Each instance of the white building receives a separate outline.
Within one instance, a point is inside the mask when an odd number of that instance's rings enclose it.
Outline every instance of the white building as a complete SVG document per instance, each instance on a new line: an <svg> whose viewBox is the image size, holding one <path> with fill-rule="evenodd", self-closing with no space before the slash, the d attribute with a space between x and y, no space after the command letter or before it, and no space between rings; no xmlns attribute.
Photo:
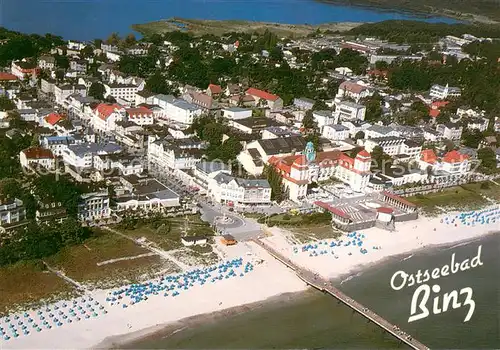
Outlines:
<svg viewBox="0 0 500 350"><path fill-rule="evenodd" d="M195 117L202 115L202 109L193 104L191 104L183 100L179 99L172 102L167 102L166 114L168 120L187 125L191 125L193 122Z"/></svg>
<svg viewBox="0 0 500 350"><path fill-rule="evenodd" d="M358 142L364 142L364 146L367 151L371 153L376 146L380 146L387 155L392 156L405 155L412 159L418 160L422 151L422 147L418 144L413 141L398 137L390 136L386 137L373 138L362 140L358 140Z"/></svg>
<svg viewBox="0 0 500 350"><path fill-rule="evenodd" d="M55 156L62 156L63 153L69 145L77 144L75 138L71 136L45 136L40 140L40 144L43 148L51 150Z"/></svg>
<svg viewBox="0 0 500 350"><path fill-rule="evenodd" d="M443 100L449 98L456 98L461 96L461 89L457 87L449 87L449 85L444 86L437 84L436 84L431 87L429 95L433 98L436 99Z"/></svg>
<svg viewBox="0 0 500 350"><path fill-rule="evenodd" d="M233 108L228 108L222 109L222 117L226 118L231 120L244 119L251 117L252 117L252 109L243 108L235 107L231 107Z"/></svg>
<svg viewBox="0 0 500 350"><path fill-rule="evenodd" d="M356 101L359 101L361 99L372 95L372 93L367 86L362 85L354 82L349 81L345 81L340 84L336 98L341 99L348 97L352 98Z"/></svg>
<svg viewBox="0 0 500 350"><path fill-rule="evenodd" d="M0 227L4 227L18 223L22 221L26 218L26 211L22 200L15 198L0 198Z"/></svg>
<svg viewBox="0 0 500 350"><path fill-rule="evenodd" d="M131 84L123 84L114 83L110 84L104 84L105 92L104 96L106 99L109 95L116 99L122 99L128 101L135 101L136 94L138 91L138 86Z"/></svg>
<svg viewBox="0 0 500 350"><path fill-rule="evenodd" d="M317 111L313 111L313 117L319 129L322 130L323 127L327 125L334 124L336 123L336 118L333 114L332 111L326 110L321 110Z"/></svg>
<svg viewBox="0 0 500 350"><path fill-rule="evenodd" d="M63 105L66 101L66 100L69 96L74 94L78 94L84 97L87 95L86 87L83 85L71 85L67 84L65 85L55 85L54 88L54 92L55 102L60 105Z"/></svg>
<svg viewBox="0 0 500 350"><path fill-rule="evenodd" d="M442 136L442 138L452 140L460 140L462 136L462 132L463 128L457 124L453 123L449 122L451 123L442 124L438 124L436 128L436 129Z"/></svg>
<svg viewBox="0 0 500 350"><path fill-rule="evenodd" d="M346 120L364 120L366 112L366 107L363 105L348 101L341 101L335 104L335 111L334 113L341 121Z"/></svg>
<svg viewBox="0 0 500 350"><path fill-rule="evenodd" d="M325 125L322 131L322 136L330 140L339 141L349 138L349 128L340 124L333 124L329 125Z"/></svg>
<svg viewBox="0 0 500 350"><path fill-rule="evenodd" d="M485 118L474 118L468 122L467 127L469 129L475 129L481 132L483 132L487 130L489 125L489 119Z"/></svg>
<svg viewBox="0 0 500 350"><path fill-rule="evenodd" d="M126 111L121 105L117 104L107 104L101 103L94 109L92 117L91 122L93 126L96 131L104 132L108 132L116 130L116 122L126 119Z"/></svg>
<svg viewBox="0 0 500 350"><path fill-rule="evenodd" d="M149 109L143 106L139 107L126 109L126 111L127 117L129 121L141 126L146 125L150 125L154 124L154 119L153 112Z"/></svg>
<svg viewBox="0 0 500 350"><path fill-rule="evenodd" d="M111 213L110 208L110 200L109 196L108 191L103 191L97 192L86 193L80 196L80 201L78 204L78 220L85 222L90 222L103 219L108 219Z"/></svg>
<svg viewBox="0 0 500 350"><path fill-rule="evenodd" d="M149 163L154 165L158 169L180 170L185 169L192 169L202 158L205 152L203 149L193 147L191 148L182 148L174 144L154 136L149 136L148 141L147 157Z"/></svg>
<svg viewBox="0 0 500 350"><path fill-rule="evenodd" d="M223 172L219 172L215 177L208 179L208 196L218 203L223 203L234 204L235 206L242 205L250 205L267 204L271 203L271 189L267 180L255 179L257 180L252 180L236 178Z"/></svg>
<svg viewBox="0 0 500 350"><path fill-rule="evenodd" d="M23 168L32 168L36 170L39 167L49 170L55 169L55 157L53 153L49 149L45 149L40 147L31 147L20 152L20 163Z"/></svg>
<svg viewBox="0 0 500 350"><path fill-rule="evenodd" d="M98 156L122 153L122 148L118 145L114 143L103 144L89 143L70 145L63 152L63 162L67 165L77 169L90 169L95 168L96 158Z"/></svg>

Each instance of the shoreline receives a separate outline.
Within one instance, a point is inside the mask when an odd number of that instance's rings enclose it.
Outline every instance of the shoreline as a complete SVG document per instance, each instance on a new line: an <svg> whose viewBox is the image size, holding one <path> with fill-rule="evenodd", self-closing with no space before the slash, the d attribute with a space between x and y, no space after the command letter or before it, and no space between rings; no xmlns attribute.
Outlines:
<svg viewBox="0 0 500 350"><path fill-rule="evenodd" d="M247 274L241 274L239 278L227 278L215 283L198 284L176 296L151 295L147 300L121 307L130 298L126 296L114 306L106 298L110 295L108 290L91 291L91 296L105 307L107 314L47 331L32 334L7 341L0 339L0 347L13 349L35 348L69 348L77 344L82 348L111 348L168 333L177 331L219 318L240 313L275 302L282 303L307 294L311 289L290 270L272 257L262 248L252 242L241 242L231 247L217 246L225 254L224 261L240 257L256 266ZM496 205L480 212L488 213L493 210L497 219L488 225L458 226L445 224L445 216L435 218L421 217L417 220L396 224L397 231L391 232L375 228L361 231L357 234L362 235L368 253L362 253L357 245L338 245L333 248L318 240L303 246L318 245L320 250L335 249L335 253L313 255L308 251L298 251L301 245L291 245L289 237L292 233L275 227L267 229L274 235L261 239L301 266L342 284L342 278L347 278L397 257L443 246L451 247L482 238L487 235L497 233L500 220L500 207ZM450 218L458 214L448 213ZM352 239L345 235L342 239Z"/></svg>

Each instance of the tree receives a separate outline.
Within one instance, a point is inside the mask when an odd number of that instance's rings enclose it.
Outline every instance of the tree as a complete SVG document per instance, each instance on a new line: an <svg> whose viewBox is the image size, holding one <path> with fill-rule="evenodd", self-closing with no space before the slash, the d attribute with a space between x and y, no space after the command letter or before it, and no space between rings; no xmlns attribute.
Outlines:
<svg viewBox="0 0 500 350"><path fill-rule="evenodd" d="M366 108L366 113L365 120L368 122L376 122L381 120L382 114L382 110L381 103L382 99L379 94L374 94L374 95L366 99L364 104Z"/></svg>
<svg viewBox="0 0 500 350"><path fill-rule="evenodd" d="M473 130L466 129L462 136L463 142L465 146L470 147L476 149L479 145L482 140L483 140L483 136L481 132L480 131L476 129L471 129Z"/></svg>
<svg viewBox="0 0 500 350"><path fill-rule="evenodd" d="M118 45L121 39L120 38L118 34L119 33L114 32L107 38L106 42L110 45Z"/></svg>
<svg viewBox="0 0 500 350"><path fill-rule="evenodd" d="M0 96L0 111L9 111L15 109L16 107L13 101L8 98L7 96L1 95Z"/></svg>
<svg viewBox="0 0 500 350"><path fill-rule="evenodd" d="M265 174L266 178L270 185L271 189L271 199L280 202L283 200L283 190L282 177L278 173L275 168L265 163L263 173Z"/></svg>
<svg viewBox="0 0 500 350"><path fill-rule="evenodd" d="M67 56L65 55L55 55L54 57L55 59L55 63L58 68L64 69L68 69L70 66L69 60Z"/></svg>
<svg viewBox="0 0 500 350"><path fill-rule="evenodd" d="M124 40L125 45L129 47L129 46L133 46L136 42L136 38L134 34L132 33L131 33L127 35Z"/></svg>
<svg viewBox="0 0 500 350"><path fill-rule="evenodd" d="M365 133L363 131L359 131L355 134L354 139L356 140L360 139L364 139L365 137Z"/></svg>
<svg viewBox="0 0 500 350"><path fill-rule="evenodd" d="M376 61L375 64L375 68L378 70L387 70L389 65L388 64L387 62L383 61Z"/></svg>
<svg viewBox="0 0 500 350"><path fill-rule="evenodd" d="M324 101L320 100L316 100L312 108L312 111L323 110L328 110L329 108Z"/></svg>
<svg viewBox="0 0 500 350"><path fill-rule="evenodd" d="M65 76L65 72L64 71L59 69L55 71L55 76L58 81L63 81Z"/></svg>
<svg viewBox="0 0 500 350"><path fill-rule="evenodd" d="M497 169L497 164L495 152L490 148L489 147L485 147L478 150L477 154L478 158L481 162L480 166L482 167L480 168L489 172Z"/></svg>
<svg viewBox="0 0 500 350"><path fill-rule="evenodd" d="M306 130L315 130L317 127L317 123L314 118L313 113L311 110L307 110L309 111L306 111L305 115L302 121L302 127Z"/></svg>
<svg viewBox="0 0 500 350"><path fill-rule="evenodd" d="M105 89L103 85L99 82L93 82L90 87L88 93L88 95L93 97L98 100L104 100Z"/></svg>
<svg viewBox="0 0 500 350"><path fill-rule="evenodd" d="M159 71L157 71L157 72L147 79L146 86L146 88L150 91L154 93L161 94L171 94L173 89Z"/></svg>

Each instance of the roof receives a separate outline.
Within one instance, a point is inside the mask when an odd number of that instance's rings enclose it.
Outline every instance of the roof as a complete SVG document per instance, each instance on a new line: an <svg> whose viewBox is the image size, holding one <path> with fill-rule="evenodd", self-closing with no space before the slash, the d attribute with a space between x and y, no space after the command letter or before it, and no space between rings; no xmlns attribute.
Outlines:
<svg viewBox="0 0 500 350"><path fill-rule="evenodd" d="M382 194L383 195L389 198L397 201L408 206L412 207L416 207L416 205L401 197L392 193L387 191L383 191Z"/></svg>
<svg viewBox="0 0 500 350"><path fill-rule="evenodd" d="M126 111L129 116L142 115L152 115L153 113L151 110L143 106L141 106L139 107L126 109Z"/></svg>
<svg viewBox="0 0 500 350"><path fill-rule="evenodd" d="M354 93L358 94L365 90L367 90L367 87L364 86L359 84L347 81L344 82L339 85L339 88Z"/></svg>
<svg viewBox="0 0 500 350"><path fill-rule="evenodd" d="M53 159L55 158L51 150L42 148L40 147L32 147L22 151L22 152L26 157L28 159Z"/></svg>
<svg viewBox="0 0 500 350"><path fill-rule="evenodd" d="M0 72L0 81L8 81L17 80L17 77L15 75L8 73L4 72Z"/></svg>
<svg viewBox="0 0 500 350"><path fill-rule="evenodd" d="M430 164L434 164L437 160L437 157L435 153L432 149L426 149L421 151L421 159L422 161Z"/></svg>
<svg viewBox="0 0 500 350"><path fill-rule="evenodd" d="M393 213L393 209L392 208L384 207L381 207L377 208L377 210L378 213L391 214Z"/></svg>
<svg viewBox="0 0 500 350"><path fill-rule="evenodd" d="M118 109L119 110L120 110L124 107L118 104L112 104L100 103L95 109L99 115L101 119L105 120L113 113Z"/></svg>
<svg viewBox="0 0 500 350"><path fill-rule="evenodd" d="M430 109L429 112L429 116L433 118L437 118L440 114L441 113L439 109Z"/></svg>
<svg viewBox="0 0 500 350"><path fill-rule="evenodd" d="M213 84L209 84L208 89L213 93L217 94L222 92L222 88L218 85Z"/></svg>
<svg viewBox="0 0 500 350"><path fill-rule="evenodd" d="M49 115L44 118L47 123L53 126L63 119L66 118L62 115L57 113L50 113Z"/></svg>
<svg viewBox="0 0 500 350"><path fill-rule="evenodd" d="M364 149L362 150L358 153L356 157L363 157L370 158L371 156L369 152Z"/></svg>
<svg viewBox="0 0 500 350"><path fill-rule="evenodd" d="M196 164L195 167L199 170L203 172L208 174L214 172L222 171L224 170L228 171L230 170L228 166L221 162L213 161L201 161Z"/></svg>
<svg viewBox="0 0 500 350"><path fill-rule="evenodd" d="M246 92L247 95L249 95L257 97L261 99L273 101L275 101L279 99L279 96L275 95L272 94L265 91L254 88L249 88Z"/></svg>
<svg viewBox="0 0 500 350"><path fill-rule="evenodd" d="M314 204L315 205L319 207L329 211L333 214L341 217L350 220L350 216L339 209L336 208L324 202L320 201L315 201Z"/></svg>
<svg viewBox="0 0 500 350"><path fill-rule="evenodd" d="M446 154L442 159L443 162L450 163L460 163L468 159L470 157L466 155L459 152L455 150L454 150L447 153Z"/></svg>
<svg viewBox="0 0 500 350"><path fill-rule="evenodd" d="M294 150L298 151L302 151L305 147L306 143L305 139L301 136L293 136L289 137L285 137L272 139L261 139L257 141L267 155L274 155L286 153L290 153Z"/></svg>

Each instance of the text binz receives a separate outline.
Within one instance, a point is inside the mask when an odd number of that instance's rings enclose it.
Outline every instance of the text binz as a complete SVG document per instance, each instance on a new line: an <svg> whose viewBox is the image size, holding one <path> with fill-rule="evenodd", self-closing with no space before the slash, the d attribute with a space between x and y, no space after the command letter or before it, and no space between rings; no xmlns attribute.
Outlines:
<svg viewBox="0 0 500 350"><path fill-rule="evenodd" d="M469 308L464 320L464 322L468 322L471 318L475 309L475 301L472 299L473 291L471 287L461 288L460 292L454 291L444 294L441 299L439 295L433 298L432 307L432 312L434 315L446 312L451 307L453 309L457 309L463 306L468 306ZM418 287L415 291L412 298L410 316L407 322L411 322L426 318L430 315L429 309L427 305L431 296L431 287L427 283ZM432 285L432 292L438 294L441 290L439 285ZM465 295L465 299L463 303L459 303L459 296Z"/></svg>

